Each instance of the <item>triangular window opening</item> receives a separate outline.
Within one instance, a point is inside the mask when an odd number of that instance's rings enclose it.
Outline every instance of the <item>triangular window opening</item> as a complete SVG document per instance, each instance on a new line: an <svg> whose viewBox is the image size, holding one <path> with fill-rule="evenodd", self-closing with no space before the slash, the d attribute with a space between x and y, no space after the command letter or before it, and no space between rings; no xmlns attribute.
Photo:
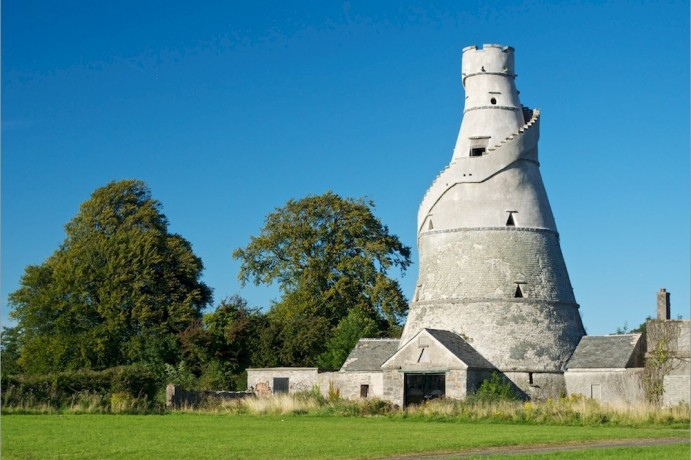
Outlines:
<svg viewBox="0 0 691 460"><path fill-rule="evenodd" d="M509 214L508 218L506 222L506 226L515 226L515 222L513 217L513 213L509 213Z"/></svg>
<svg viewBox="0 0 691 460"><path fill-rule="evenodd" d="M433 230L434 228L432 220L430 218L428 225L428 230Z"/></svg>
<svg viewBox="0 0 691 460"><path fill-rule="evenodd" d="M519 284L516 285L516 290L514 296L516 298L524 298L523 293Z"/></svg>
<svg viewBox="0 0 691 460"><path fill-rule="evenodd" d="M427 348L423 348L420 354L417 362L420 363L428 363L430 362L429 357L427 350Z"/></svg>

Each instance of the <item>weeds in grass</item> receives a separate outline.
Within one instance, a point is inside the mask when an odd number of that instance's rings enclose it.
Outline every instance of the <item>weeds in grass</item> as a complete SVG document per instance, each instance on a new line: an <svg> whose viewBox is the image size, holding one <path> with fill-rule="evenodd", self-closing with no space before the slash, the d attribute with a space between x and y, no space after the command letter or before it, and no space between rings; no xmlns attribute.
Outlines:
<svg viewBox="0 0 691 460"><path fill-rule="evenodd" d="M305 414L321 416L385 416L397 418L420 418L436 420L494 422L588 426L656 426L687 427L689 423L689 406L683 404L668 408L662 408L652 405L630 406L619 406L601 405L597 401L575 396L541 402L503 401L461 401L446 399L439 399L401 409L387 402L375 399L342 400L330 401L316 391L286 395L275 395L263 398L247 398L228 401L207 401L202 405L177 409L181 412L266 415L296 415Z"/></svg>
<svg viewBox="0 0 691 460"><path fill-rule="evenodd" d="M456 419L466 421L501 421L517 423L573 425L643 426L652 425L661 425L686 427L689 423L689 405L685 404L664 408L648 404L629 406L618 406L601 404L594 400L576 396L552 399L543 402L499 401L458 401L442 399L427 402L421 405L408 407L399 415L410 417L431 417Z"/></svg>
<svg viewBox="0 0 691 460"><path fill-rule="evenodd" d="M2 399L2 414L45 414L58 413L81 414L116 413L135 413L139 414L159 412L163 409L159 406L152 406L146 397L135 398L125 392L116 392L108 397L104 394L86 391L81 391L62 399L59 404L54 401L49 402L33 396L24 392L21 399L11 393L15 390L11 387L3 390Z"/></svg>
<svg viewBox="0 0 691 460"><path fill-rule="evenodd" d="M444 399L438 399L402 409L387 402L373 398L353 400L323 397L317 389L290 395L284 394L261 398L251 397L230 400L211 397L206 398L196 405L177 408L172 412L185 413L222 414L346 416L385 416L397 418L423 418L437 420L495 422L589 426L646 426L689 427L689 405L685 404L664 408L653 405L619 406L605 405L578 395L541 402L530 401L470 399L463 401ZM152 404L145 398L135 398L125 392L113 393L108 399L100 394L85 392L76 393L64 404L58 407L29 398L7 406L6 401L15 401L8 388L3 394L2 413L160 413L165 411L160 404Z"/></svg>

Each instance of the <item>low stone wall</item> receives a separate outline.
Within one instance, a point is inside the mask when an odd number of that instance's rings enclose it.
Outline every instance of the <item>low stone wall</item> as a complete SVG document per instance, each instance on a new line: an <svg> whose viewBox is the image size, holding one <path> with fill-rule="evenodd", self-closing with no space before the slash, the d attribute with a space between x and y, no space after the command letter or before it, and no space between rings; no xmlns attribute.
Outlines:
<svg viewBox="0 0 691 460"><path fill-rule="evenodd" d="M254 397L253 393L248 391L221 391L199 390L185 390L178 386L170 384L166 387L166 407L170 408L174 408L195 406L209 399L224 400L231 400L249 397Z"/></svg>
<svg viewBox="0 0 691 460"><path fill-rule="evenodd" d="M642 383L644 368L631 368L629 369L590 369L568 370L565 374L566 387L569 395L578 394L606 403L617 405L622 404L628 405L645 403L646 399Z"/></svg>

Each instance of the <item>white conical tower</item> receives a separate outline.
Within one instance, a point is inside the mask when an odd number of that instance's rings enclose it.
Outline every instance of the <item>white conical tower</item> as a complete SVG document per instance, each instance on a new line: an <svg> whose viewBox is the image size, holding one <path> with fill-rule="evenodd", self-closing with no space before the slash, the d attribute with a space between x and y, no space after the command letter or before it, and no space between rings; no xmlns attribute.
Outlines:
<svg viewBox="0 0 691 460"><path fill-rule="evenodd" d="M585 333L561 251L556 227L539 169L537 146L539 135L539 111L526 109L521 105L515 85L514 48L497 45L485 45L481 50L474 46L463 49L462 80L466 93L463 119L451 162L436 178L422 200L418 216L419 277L401 342L402 346L423 328L444 329L456 332L502 372L526 373L532 385L534 372L558 373Z"/></svg>

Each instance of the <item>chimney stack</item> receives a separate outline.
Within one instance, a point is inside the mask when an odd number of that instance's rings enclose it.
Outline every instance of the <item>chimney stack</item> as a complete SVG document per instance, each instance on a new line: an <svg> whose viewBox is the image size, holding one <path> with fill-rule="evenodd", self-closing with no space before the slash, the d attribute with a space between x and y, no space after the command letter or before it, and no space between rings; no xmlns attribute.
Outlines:
<svg viewBox="0 0 691 460"><path fill-rule="evenodd" d="M670 320L670 294L663 287L657 294L657 320Z"/></svg>

